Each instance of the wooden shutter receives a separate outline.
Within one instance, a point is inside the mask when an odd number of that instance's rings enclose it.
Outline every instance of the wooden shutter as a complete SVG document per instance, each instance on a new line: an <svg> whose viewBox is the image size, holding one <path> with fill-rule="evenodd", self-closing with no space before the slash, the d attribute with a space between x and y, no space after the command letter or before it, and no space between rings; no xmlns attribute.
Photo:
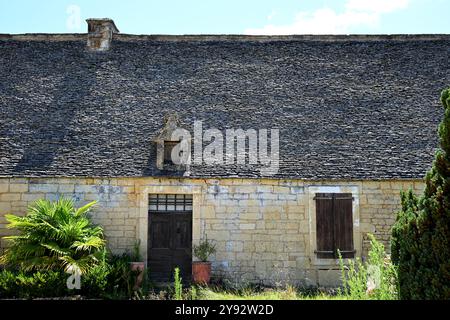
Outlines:
<svg viewBox="0 0 450 320"><path fill-rule="evenodd" d="M317 248L316 252L318 258L334 258L334 231L333 224L334 226L333 215L333 193L317 193L315 198L316 202L316 226L317 244Z"/></svg>
<svg viewBox="0 0 450 320"><path fill-rule="evenodd" d="M352 199L352 193L341 193L334 195L334 206L335 232L335 249L338 250L339 249L343 258L350 258L354 257L353 234Z"/></svg>
<svg viewBox="0 0 450 320"><path fill-rule="evenodd" d="M315 197L316 203L316 230L317 246L316 253L318 258L337 258L337 250L339 249L344 258L350 258L354 256L353 237L352 199L352 193L317 193Z"/></svg>

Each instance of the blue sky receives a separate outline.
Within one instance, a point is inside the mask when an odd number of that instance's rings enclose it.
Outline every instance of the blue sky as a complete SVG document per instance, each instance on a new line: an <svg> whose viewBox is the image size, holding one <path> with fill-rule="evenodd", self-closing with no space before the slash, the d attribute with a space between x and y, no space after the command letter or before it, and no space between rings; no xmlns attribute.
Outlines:
<svg viewBox="0 0 450 320"><path fill-rule="evenodd" d="M421 33L450 33L450 21L448 14L450 7L450 0L271 0L147 0L130 0L126 1L102 0L43 0L39 1L23 0L0 0L0 33L84 33L88 29L84 19L95 17L108 17L114 19L121 33L140 34L344 34L350 33L355 34L366 33L370 34Z"/></svg>

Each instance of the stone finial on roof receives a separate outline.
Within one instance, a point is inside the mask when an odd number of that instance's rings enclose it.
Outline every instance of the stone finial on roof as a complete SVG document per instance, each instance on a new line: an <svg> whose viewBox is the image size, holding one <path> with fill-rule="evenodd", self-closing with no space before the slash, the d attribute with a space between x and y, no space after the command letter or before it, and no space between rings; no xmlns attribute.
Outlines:
<svg viewBox="0 0 450 320"><path fill-rule="evenodd" d="M111 44L113 33L119 33L119 31L115 25L114 20L106 18L101 19L87 19L88 27L88 31L87 48L92 51L104 51L109 50Z"/></svg>
<svg viewBox="0 0 450 320"><path fill-rule="evenodd" d="M180 128L180 122L178 114L174 113L169 113L171 114L166 114L164 117L164 126L159 130L157 135L156 136L153 141L155 142L172 141L172 134L176 129Z"/></svg>

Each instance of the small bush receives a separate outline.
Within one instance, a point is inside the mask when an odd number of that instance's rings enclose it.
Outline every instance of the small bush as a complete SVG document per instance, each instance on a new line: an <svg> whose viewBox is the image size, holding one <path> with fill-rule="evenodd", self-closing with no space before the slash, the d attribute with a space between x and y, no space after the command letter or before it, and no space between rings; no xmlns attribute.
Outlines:
<svg viewBox="0 0 450 320"><path fill-rule="evenodd" d="M117 299L131 299L135 293L133 289L136 275L131 271L130 264L131 259L129 255L125 254L118 256L110 255L104 250L101 260L87 272L81 275L81 288L70 290L67 287L67 280L71 274L61 271L50 270L42 271L26 271L6 270L0 271L0 298L29 298L60 297L74 295L79 295L90 298Z"/></svg>
<svg viewBox="0 0 450 320"><path fill-rule="evenodd" d="M55 297L65 296L69 294L66 284L67 279L69 275L63 272L51 271L40 271L32 273L28 272L4 270L0 272L0 298L25 298L27 299L32 298Z"/></svg>
<svg viewBox="0 0 450 320"><path fill-rule="evenodd" d="M130 298L133 294L133 287L135 279L131 270L130 263L132 259L128 254L125 253L121 255L116 255L112 256L109 262L110 268L108 276L109 292L108 298L126 297Z"/></svg>
<svg viewBox="0 0 450 320"><path fill-rule="evenodd" d="M101 263L91 269L89 272L82 276L82 285L81 292L84 296L111 299L128 299L134 296L133 287L135 282L136 276L129 266L132 259L128 254L116 255L107 256L105 251Z"/></svg>
<svg viewBox="0 0 450 320"><path fill-rule="evenodd" d="M216 251L216 246L212 243L205 237L205 240L201 241L199 245L194 245L193 252L194 252L194 256L198 258L199 260L203 262L207 262L210 255L214 254Z"/></svg>
<svg viewBox="0 0 450 320"><path fill-rule="evenodd" d="M104 297L110 289L111 287L109 284L111 270L111 266L108 262L106 249L105 251L104 249L101 259L99 263L93 267L86 273L81 277L81 293L89 297Z"/></svg>
<svg viewBox="0 0 450 320"><path fill-rule="evenodd" d="M367 261L363 263L359 258L353 260L349 259L346 267L342 258L339 252L339 261L342 275L343 287L343 294L354 300L368 299L385 300L391 300L398 299L398 284L396 268L392 263L389 256L385 252L384 246L376 240L374 236L369 234L371 248L370 248Z"/></svg>

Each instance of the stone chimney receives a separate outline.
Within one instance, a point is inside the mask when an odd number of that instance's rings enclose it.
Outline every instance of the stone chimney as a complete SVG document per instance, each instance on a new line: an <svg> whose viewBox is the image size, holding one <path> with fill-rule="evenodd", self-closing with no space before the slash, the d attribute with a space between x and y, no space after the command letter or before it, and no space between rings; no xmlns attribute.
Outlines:
<svg viewBox="0 0 450 320"><path fill-rule="evenodd" d="M118 33L119 31L115 25L113 19L104 18L102 19L87 19L88 27L88 33L87 46L88 50L95 51L105 51L109 49L111 44L112 38L114 33Z"/></svg>

